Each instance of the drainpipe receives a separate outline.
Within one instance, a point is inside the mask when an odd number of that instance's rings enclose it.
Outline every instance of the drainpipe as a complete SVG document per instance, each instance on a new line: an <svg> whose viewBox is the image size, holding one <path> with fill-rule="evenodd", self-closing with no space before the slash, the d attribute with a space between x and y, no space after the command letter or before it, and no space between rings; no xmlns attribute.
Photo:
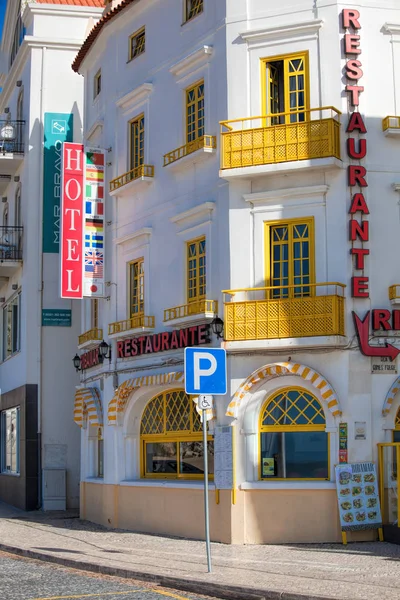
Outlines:
<svg viewBox="0 0 400 600"><path fill-rule="evenodd" d="M43 367L42 346L42 328L41 324L43 303L43 220L43 205L42 207L44 184L44 176L43 172L44 164L44 107L43 94L45 87L45 60L47 47L42 47L41 68L40 108L40 141L39 194L39 205L41 208L41 218L39 218L39 286L38 291L40 295L38 315L38 325L39 329L38 336L38 413L37 417L38 421L38 431L37 435L38 443L38 509L42 508L42 371Z"/></svg>

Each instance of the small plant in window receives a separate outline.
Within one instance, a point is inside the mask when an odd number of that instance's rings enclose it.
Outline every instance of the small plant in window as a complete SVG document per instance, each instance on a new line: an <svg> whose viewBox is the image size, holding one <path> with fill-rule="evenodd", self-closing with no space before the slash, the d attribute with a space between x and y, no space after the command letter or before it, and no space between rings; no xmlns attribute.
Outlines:
<svg viewBox="0 0 400 600"><path fill-rule="evenodd" d="M131 60L144 53L145 51L145 29L144 27L130 37L129 60Z"/></svg>

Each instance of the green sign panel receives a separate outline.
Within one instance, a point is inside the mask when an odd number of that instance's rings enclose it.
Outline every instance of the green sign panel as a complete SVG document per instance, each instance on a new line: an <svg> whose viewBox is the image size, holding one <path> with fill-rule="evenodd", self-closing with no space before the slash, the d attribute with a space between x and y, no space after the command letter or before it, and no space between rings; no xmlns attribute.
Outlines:
<svg viewBox="0 0 400 600"><path fill-rule="evenodd" d="M73 114L45 113L44 120L44 159L43 226L43 253L59 253L60 221L60 210L62 167L62 142L73 142Z"/></svg>
<svg viewBox="0 0 400 600"><path fill-rule="evenodd" d="M42 309L42 326L48 326L69 327L71 326L72 312L68 309Z"/></svg>

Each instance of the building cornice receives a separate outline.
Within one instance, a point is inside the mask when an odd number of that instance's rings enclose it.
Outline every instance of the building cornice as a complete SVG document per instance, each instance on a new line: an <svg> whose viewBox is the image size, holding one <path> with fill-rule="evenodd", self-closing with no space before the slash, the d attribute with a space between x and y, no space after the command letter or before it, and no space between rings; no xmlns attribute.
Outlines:
<svg viewBox="0 0 400 600"><path fill-rule="evenodd" d="M257 44L286 38L299 37L304 37L317 34L323 23L322 19L306 21L255 30L247 31L239 34L241 38L249 44Z"/></svg>
<svg viewBox="0 0 400 600"><path fill-rule="evenodd" d="M25 37L19 49L16 57L11 69L7 75L5 75L2 92L0 95L0 113L2 112L7 103L11 93L22 73L30 49L35 48L45 48L63 50L71 50L75 51L80 48L81 42L78 40L58 40L43 38L37 38L33 36L25 36Z"/></svg>
<svg viewBox="0 0 400 600"><path fill-rule="evenodd" d="M170 221L180 226L187 224L194 219L198 219L204 216L209 216L214 211L215 207L215 202L211 202L207 201L189 210L183 212L170 218Z"/></svg>
<svg viewBox="0 0 400 600"><path fill-rule="evenodd" d="M325 185L320 185L301 187L287 188L274 191L262 192L258 192L250 194L244 194L243 197L245 201L253 204L264 204L275 203L278 201L284 201L290 199L310 198L317 196L322 197L329 191L329 186L324 184Z"/></svg>
<svg viewBox="0 0 400 600"><path fill-rule="evenodd" d="M114 239L114 244L120 245L130 241L141 242L140 246L141 245L149 243L152 232L152 227L144 227L144 228Z"/></svg>
<svg viewBox="0 0 400 600"><path fill-rule="evenodd" d="M27 6L28 11L27 15L31 14L32 16L37 15L72 17L86 18L95 17L101 18L104 9L100 7L81 6L73 5L65 5L59 4L53 5L47 4L47 5L32 3L30 2Z"/></svg>
<svg viewBox="0 0 400 600"><path fill-rule="evenodd" d="M194 52L190 54L178 62L171 66L170 73L179 78L185 77L187 75L208 63L212 56L214 51L212 46L204 45Z"/></svg>
<svg viewBox="0 0 400 600"><path fill-rule="evenodd" d="M400 24L393 24L385 23L383 26L383 28L384 32L393 35L400 35Z"/></svg>
<svg viewBox="0 0 400 600"><path fill-rule="evenodd" d="M148 98L152 92L154 87L152 83L144 83L116 101L116 105L121 109L126 110L131 108L139 104L148 99Z"/></svg>

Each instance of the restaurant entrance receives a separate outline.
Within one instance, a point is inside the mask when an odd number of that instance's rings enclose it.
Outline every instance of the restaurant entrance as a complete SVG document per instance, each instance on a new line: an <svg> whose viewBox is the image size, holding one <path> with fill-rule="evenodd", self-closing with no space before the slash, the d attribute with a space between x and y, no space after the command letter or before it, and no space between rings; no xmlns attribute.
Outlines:
<svg viewBox="0 0 400 600"><path fill-rule="evenodd" d="M382 517L384 536L384 541L400 544L400 518L399 483L400 473L398 467L400 464L400 442L393 442L391 443L382 443L378 444L379 467L379 486Z"/></svg>

